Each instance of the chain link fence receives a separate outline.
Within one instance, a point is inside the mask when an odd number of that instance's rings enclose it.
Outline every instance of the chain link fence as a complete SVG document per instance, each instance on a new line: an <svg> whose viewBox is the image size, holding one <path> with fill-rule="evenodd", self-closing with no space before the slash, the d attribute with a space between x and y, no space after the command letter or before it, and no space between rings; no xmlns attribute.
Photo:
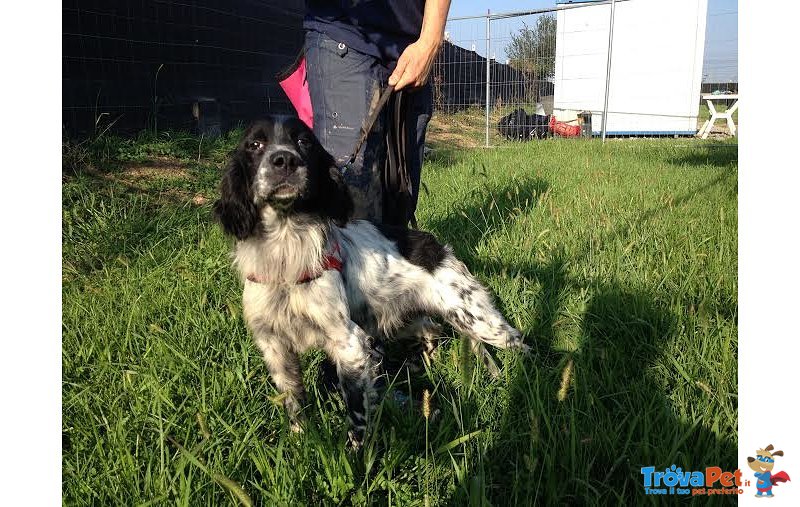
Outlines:
<svg viewBox="0 0 800 507"><path fill-rule="evenodd" d="M428 132L431 141L465 147L501 145L510 141L533 140L553 135L574 136L694 136L708 114L700 99L701 93L731 93L737 91L736 8L719 9L717 0L677 0L618 0L582 2L557 2L553 8L519 12L448 18L445 41L432 71L435 115Z"/></svg>
<svg viewBox="0 0 800 507"><path fill-rule="evenodd" d="M303 43L302 20L304 9L303 0L220 0L199 2L184 0L65 0L62 4L62 121L65 135L79 137L97 135L101 132L136 133L142 130L176 129L213 135L272 112L291 112L291 107L274 76L293 62Z"/></svg>

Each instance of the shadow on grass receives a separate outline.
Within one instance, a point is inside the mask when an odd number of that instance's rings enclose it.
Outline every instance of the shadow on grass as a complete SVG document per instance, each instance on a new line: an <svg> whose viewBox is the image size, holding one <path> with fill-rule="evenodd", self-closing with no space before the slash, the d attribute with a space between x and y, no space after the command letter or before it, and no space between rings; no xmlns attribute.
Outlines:
<svg viewBox="0 0 800 507"><path fill-rule="evenodd" d="M513 220L514 209L522 199L537 206L549 183L537 179L480 194L487 200L458 205L457 212L425 224L443 240L451 244L459 257L475 272L488 273L513 272L541 284L540 295L534 303L535 322L525 341L534 348L530 355L518 361L509 385L510 399L496 435L449 502L453 505L494 505L629 503L632 496L644 500L640 467L654 465L658 470L676 464L686 470L701 470L708 466L719 466L726 470L736 469L736 449L730 440L722 439L696 421L681 421L671 408L663 387L649 373L679 332L675 315L660 302L669 298L612 284L600 284L569 275L569 266L586 258L590 245L571 255L559 251L543 263L527 262L511 265L497 259L484 259L475 255L475 247L486 234L477 227L464 228L464 219L473 224L484 219L487 211L496 208L505 219ZM590 295L582 316L579 345L571 349L558 344L557 329L565 304L565 294L583 289ZM673 206L692 200L716 185L722 184L736 173L726 173L676 198ZM640 222L648 221L666 208L657 206L641 215ZM609 237L624 235L624 230L616 230ZM477 411L479 407L466 407L465 413Z"/></svg>
<svg viewBox="0 0 800 507"><path fill-rule="evenodd" d="M478 148L464 148L442 142L426 143L426 149L424 157L424 163L427 170L429 164L440 166L446 168L459 163L465 159L465 155Z"/></svg>
<svg viewBox="0 0 800 507"><path fill-rule="evenodd" d="M724 141L703 141L695 140L693 145L687 150L679 155L667 159L668 163L678 166L703 166L730 167L736 169L738 162L738 142Z"/></svg>
<svg viewBox="0 0 800 507"><path fill-rule="evenodd" d="M661 386L648 373L676 332L671 313L655 303L652 295L611 286L596 287L583 316L580 347L575 351L554 350L546 344L554 339L552 329L534 339L540 342L535 353L519 362L509 388L511 397L494 443L484 452L482 470L472 472L477 476L491 478L484 481L485 500L494 505L630 503L632 498L643 500L641 466L654 466L661 470L675 464L686 470L701 470L713 464L727 470L736 469L736 448L730 441L721 439L695 421L682 421L673 412ZM452 505L475 504L475 496L459 489L451 500ZM544 299L556 299L562 287L549 287L550 295Z"/></svg>
<svg viewBox="0 0 800 507"><path fill-rule="evenodd" d="M671 200L671 206L676 207L680 206L698 197L701 197L703 193L717 186L724 186L732 183L731 193L736 194L738 190L737 170L732 170L728 171L724 171L707 182L689 190ZM634 226L642 225L657 215L663 212L670 207L666 205L654 207L642 213ZM622 234L622 230L612 231L609 238L618 237Z"/></svg>
<svg viewBox="0 0 800 507"><path fill-rule="evenodd" d="M451 245L457 256L469 266L474 266L477 261L475 257L475 247L486 234L504 227L509 221L513 221L515 216L523 211L537 207L549 188L549 184L543 180L534 178L495 188L476 187L470 194L466 203L459 203L449 210L446 217L429 219L427 224L440 240ZM473 165L473 176L477 177L484 176L477 167Z"/></svg>

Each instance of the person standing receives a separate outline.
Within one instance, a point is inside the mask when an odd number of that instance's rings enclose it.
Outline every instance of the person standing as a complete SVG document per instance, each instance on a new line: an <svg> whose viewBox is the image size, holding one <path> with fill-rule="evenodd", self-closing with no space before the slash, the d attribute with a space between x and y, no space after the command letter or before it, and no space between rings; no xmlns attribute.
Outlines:
<svg viewBox="0 0 800 507"><path fill-rule="evenodd" d="M406 157L412 190L411 217L416 207L420 184L425 134L432 111L432 92L428 77L442 41L450 0L351 0L345 1L307 0L304 22L307 77L313 113L313 129L322 144L340 164L346 161L357 142L362 124L387 83L406 93ZM385 115L381 115L351 166L345 171L344 176L354 200L354 218L382 222L381 176L386 158L385 137L386 127Z"/></svg>

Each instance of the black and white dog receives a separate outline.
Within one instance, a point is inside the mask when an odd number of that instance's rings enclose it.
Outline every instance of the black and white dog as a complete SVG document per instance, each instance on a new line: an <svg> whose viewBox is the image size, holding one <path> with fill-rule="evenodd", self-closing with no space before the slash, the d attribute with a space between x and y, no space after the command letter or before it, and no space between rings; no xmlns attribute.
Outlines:
<svg viewBox="0 0 800 507"><path fill-rule="evenodd" d="M298 355L311 348L322 348L335 366L351 424L350 443L357 447L363 438L370 408L375 398L373 383L381 363L373 345L373 336L389 336L421 315L438 314L479 348L482 342L502 348L526 349L517 330L510 326L493 305L490 295L453 254L449 247L440 245L432 235L419 231L378 227L367 221L347 221L353 205L339 168L304 123L293 117L274 117L251 125L233 154L221 182L221 197L213 208L224 230L236 238L234 261L244 283L243 306L245 320L263 356L277 390L286 395L284 402L294 429L299 429L299 413L305 398Z"/></svg>

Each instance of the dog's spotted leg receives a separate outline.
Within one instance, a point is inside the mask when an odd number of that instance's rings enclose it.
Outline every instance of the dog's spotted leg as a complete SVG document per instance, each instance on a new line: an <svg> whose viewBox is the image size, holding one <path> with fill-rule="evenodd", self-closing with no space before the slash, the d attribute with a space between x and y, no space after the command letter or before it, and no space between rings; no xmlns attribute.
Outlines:
<svg viewBox="0 0 800 507"><path fill-rule="evenodd" d="M371 339L358 325L351 321L347 321L342 327L330 333L330 339L326 346L326 352L336 367L339 380L339 386L346 406L351 427L349 434L349 446L356 451L362 445L366 432L368 420L377 396L375 391L374 384L379 368L379 360L371 344Z"/></svg>
<svg viewBox="0 0 800 507"><path fill-rule="evenodd" d="M432 309L441 314L456 330L469 336L473 339L500 348L509 348L528 351L529 347L523 343L520 332L510 325L495 307L489 293L469 272L464 264L450 253L432 275L432 290L426 292Z"/></svg>
<svg viewBox="0 0 800 507"><path fill-rule="evenodd" d="M305 403L306 395L302 379L299 357L294 351L288 350L276 337L263 333L255 333L255 341L261 351L272 381L283 399L283 404L288 416L291 430L297 432L303 431L301 425L303 421L301 410Z"/></svg>

